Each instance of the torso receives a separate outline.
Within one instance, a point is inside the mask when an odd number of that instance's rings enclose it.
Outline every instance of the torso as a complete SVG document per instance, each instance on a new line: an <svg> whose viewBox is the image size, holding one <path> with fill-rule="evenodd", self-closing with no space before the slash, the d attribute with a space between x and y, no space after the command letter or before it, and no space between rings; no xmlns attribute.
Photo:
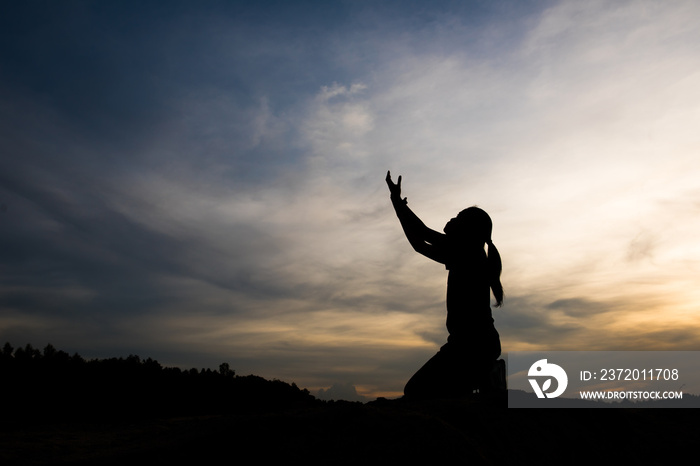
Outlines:
<svg viewBox="0 0 700 466"><path fill-rule="evenodd" d="M490 305L490 288L487 273L487 260L485 252L479 251L464 257L456 263L448 264L449 270L447 289L447 328L450 335L470 335L482 332L486 328L493 327L493 320Z"/></svg>

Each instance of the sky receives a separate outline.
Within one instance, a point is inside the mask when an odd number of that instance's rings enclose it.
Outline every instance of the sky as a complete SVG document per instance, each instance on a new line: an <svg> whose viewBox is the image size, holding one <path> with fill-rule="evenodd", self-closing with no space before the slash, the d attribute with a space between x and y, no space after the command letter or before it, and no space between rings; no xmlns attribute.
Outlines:
<svg viewBox="0 0 700 466"><path fill-rule="evenodd" d="M700 350L700 184L698 121L700 117L700 3L693 1L272 1L124 2L29 1L0 4L0 338L15 345L47 345L89 358L141 355L167 366L216 368L225 361L238 373L277 378L326 396L367 399L400 396L406 381L445 341L445 268L413 252L392 209L384 177L401 175L409 207L436 231L463 208L476 204L491 214L494 240L503 258L504 307L493 310L504 353L528 350Z"/></svg>

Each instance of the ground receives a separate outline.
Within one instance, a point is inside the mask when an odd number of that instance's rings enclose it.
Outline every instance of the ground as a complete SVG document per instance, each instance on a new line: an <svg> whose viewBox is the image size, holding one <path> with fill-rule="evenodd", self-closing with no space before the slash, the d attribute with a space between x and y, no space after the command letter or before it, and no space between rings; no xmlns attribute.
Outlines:
<svg viewBox="0 0 700 466"><path fill-rule="evenodd" d="M579 464L656 459L666 462L692 448L697 437L696 410L626 409L592 410L587 409L517 410L504 408L504 403L470 399L415 402L380 399L371 403L328 402L309 407L280 410L276 412L111 421L1 423L0 465L76 464L206 464L223 461L283 461L293 464L439 464L447 461L459 464L504 464L519 463L528 458L544 464L554 461Z"/></svg>

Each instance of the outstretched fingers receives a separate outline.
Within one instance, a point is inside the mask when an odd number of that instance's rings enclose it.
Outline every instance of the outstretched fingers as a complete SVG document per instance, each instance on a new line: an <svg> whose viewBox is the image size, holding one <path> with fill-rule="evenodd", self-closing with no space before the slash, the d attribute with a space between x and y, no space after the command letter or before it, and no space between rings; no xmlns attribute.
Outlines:
<svg viewBox="0 0 700 466"><path fill-rule="evenodd" d="M392 182L390 171L387 171L386 181L392 196L398 199L402 198L401 197L401 187L402 177L400 174L396 183ZM405 198L403 202L406 202Z"/></svg>
<svg viewBox="0 0 700 466"><path fill-rule="evenodd" d="M390 172L388 169L387 174L385 180L390 187L392 187L396 186L400 188L402 179L402 175L399 175L397 183L393 183Z"/></svg>

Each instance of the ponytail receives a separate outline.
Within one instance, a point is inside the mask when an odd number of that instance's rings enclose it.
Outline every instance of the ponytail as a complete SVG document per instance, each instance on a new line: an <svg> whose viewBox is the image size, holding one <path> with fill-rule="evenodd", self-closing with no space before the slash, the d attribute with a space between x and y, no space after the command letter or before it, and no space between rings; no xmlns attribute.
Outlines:
<svg viewBox="0 0 700 466"><path fill-rule="evenodd" d="M497 249L490 239L487 241L488 249L488 272L489 284L496 300L496 307L500 307L502 305L504 298L504 294L502 285L500 279L502 268L502 264L500 255Z"/></svg>

